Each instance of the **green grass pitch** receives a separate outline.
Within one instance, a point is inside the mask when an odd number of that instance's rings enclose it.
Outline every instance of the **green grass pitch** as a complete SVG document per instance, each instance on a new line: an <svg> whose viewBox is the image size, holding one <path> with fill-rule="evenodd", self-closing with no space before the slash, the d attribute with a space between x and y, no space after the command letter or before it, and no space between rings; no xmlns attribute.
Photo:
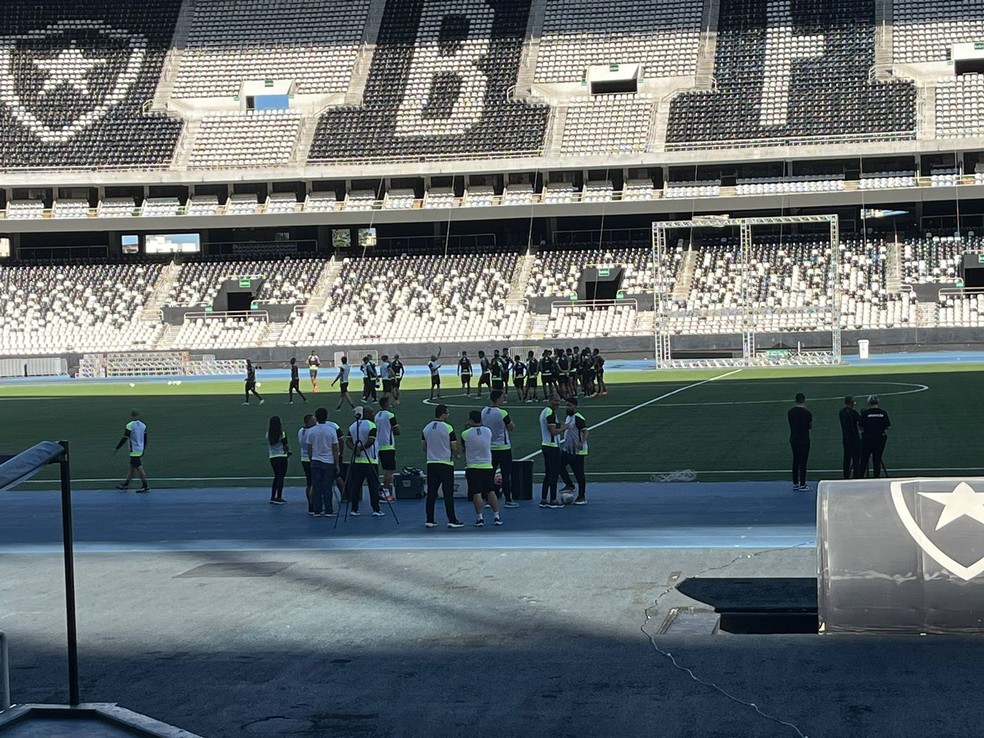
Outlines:
<svg viewBox="0 0 984 738"><path fill-rule="evenodd" d="M809 479L838 478L841 461L840 432L837 417L845 393L859 396L859 408L868 394L877 393L893 422L884 462L893 475L975 474L984 470L980 444L982 365L820 368L816 369L610 373L609 397L581 400L581 410L594 429L590 436L589 478L598 481L648 481L653 474L693 468L699 481L787 479L790 460L785 414L796 392L803 391L815 417ZM308 394L308 404L286 405L286 381L262 381L265 406L242 407L242 381L184 382L178 387L165 379L135 383L58 383L0 386L3 426L0 435L0 453L15 453L41 440L69 440L72 448L72 473L77 488L107 488L126 471L125 451L112 452L132 408L139 409L151 433L145 465L154 487L257 486L267 485L270 469L266 457L265 432L269 416L279 413L288 429L296 430L304 413L324 404L343 428L352 421L349 409L336 413L337 393ZM419 440L420 429L434 416L421 380L410 380L396 412L404 433L398 440L398 465L424 466ZM515 420L514 457L519 458L539 449L537 417L542 405L516 404L514 397L507 406ZM444 377L444 399L451 407L451 423L461 429L468 410L483 404L461 395L454 377ZM291 477L302 475L298 454L291 459ZM35 489L52 485L34 481L24 488Z"/></svg>

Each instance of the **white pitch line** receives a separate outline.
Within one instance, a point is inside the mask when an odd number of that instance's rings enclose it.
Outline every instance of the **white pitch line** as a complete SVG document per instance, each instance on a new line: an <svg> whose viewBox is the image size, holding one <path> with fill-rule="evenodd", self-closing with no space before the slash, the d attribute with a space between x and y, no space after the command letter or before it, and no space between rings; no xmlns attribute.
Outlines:
<svg viewBox="0 0 984 738"><path fill-rule="evenodd" d="M684 391L698 387L711 382L726 378L742 371L740 368L717 376L681 387L645 402L637 405L629 409L603 420L593 426L589 426L588 430L594 430L643 408ZM537 450L519 460L526 461L531 460L542 453L542 450Z"/></svg>

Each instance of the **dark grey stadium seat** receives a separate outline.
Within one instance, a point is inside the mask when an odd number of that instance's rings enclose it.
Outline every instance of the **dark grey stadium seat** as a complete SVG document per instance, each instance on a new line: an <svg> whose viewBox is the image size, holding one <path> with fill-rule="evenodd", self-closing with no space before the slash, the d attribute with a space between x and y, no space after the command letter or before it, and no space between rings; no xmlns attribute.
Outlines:
<svg viewBox="0 0 984 738"><path fill-rule="evenodd" d="M309 157L312 162L371 158L392 159L475 154L479 156L541 151L549 108L507 99L511 88L515 86L530 8L530 0L505 0L446 2L415 0L388 0L361 107L329 111L320 120ZM465 121L456 125L453 120L456 108Z"/></svg>
<svg viewBox="0 0 984 738"><path fill-rule="evenodd" d="M112 0L81 2L74 0L46 0L42 2L0 2L0 35L13 40L8 69L0 70L0 74L10 74L14 84L0 87L0 168L42 167L165 166L170 163L182 123L167 116L143 113L145 104L153 98L181 4L180 0L158 0L152 3Z"/></svg>
<svg viewBox="0 0 984 738"><path fill-rule="evenodd" d="M789 4L754 0L721 0L714 73L717 89L713 92L685 92L671 103L666 144L671 148L749 140L780 143L805 143L809 137L854 136L882 137L901 133L901 138L914 138L916 89L911 83L868 81L874 63L875 41L874 0L806 0ZM771 41L771 49L791 56L788 106L783 105L783 115L771 119L763 114L767 40ZM818 36L811 52L805 52L798 39ZM773 31L769 40L769 28L791 27L792 33L784 37ZM787 20L779 17L788 11Z"/></svg>

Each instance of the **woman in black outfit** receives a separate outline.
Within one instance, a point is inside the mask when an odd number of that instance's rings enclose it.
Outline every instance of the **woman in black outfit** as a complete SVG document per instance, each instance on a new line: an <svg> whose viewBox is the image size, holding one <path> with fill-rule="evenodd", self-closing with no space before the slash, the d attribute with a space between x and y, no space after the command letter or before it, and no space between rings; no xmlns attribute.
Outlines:
<svg viewBox="0 0 984 738"><path fill-rule="evenodd" d="M288 459L290 454L286 434L283 429L281 420L279 416L274 416L270 418L267 437L270 461L274 476L272 484L270 504L284 505L283 490L288 467Z"/></svg>

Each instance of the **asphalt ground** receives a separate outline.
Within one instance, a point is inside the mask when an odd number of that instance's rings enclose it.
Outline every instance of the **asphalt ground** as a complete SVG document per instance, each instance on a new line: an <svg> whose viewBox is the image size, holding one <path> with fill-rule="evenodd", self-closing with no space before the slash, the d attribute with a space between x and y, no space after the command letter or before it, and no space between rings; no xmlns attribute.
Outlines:
<svg viewBox="0 0 984 738"><path fill-rule="evenodd" d="M299 489L289 488L285 507L268 506L263 489L165 490L146 495L90 490L74 494L82 699L88 702L113 702L204 736L594 736L969 735L980 725L975 694L984 647L972 638L790 635L655 635L673 607L695 604L672 589L673 581L695 576L809 577L816 574L814 493L793 493L785 483L592 485L587 506L543 511L530 503L505 511L503 528L424 529L422 501L398 501L394 517L334 520L308 518ZM63 583L58 498L55 492L19 491L0 496L0 628L10 638L13 698L16 703L67 701Z"/></svg>

